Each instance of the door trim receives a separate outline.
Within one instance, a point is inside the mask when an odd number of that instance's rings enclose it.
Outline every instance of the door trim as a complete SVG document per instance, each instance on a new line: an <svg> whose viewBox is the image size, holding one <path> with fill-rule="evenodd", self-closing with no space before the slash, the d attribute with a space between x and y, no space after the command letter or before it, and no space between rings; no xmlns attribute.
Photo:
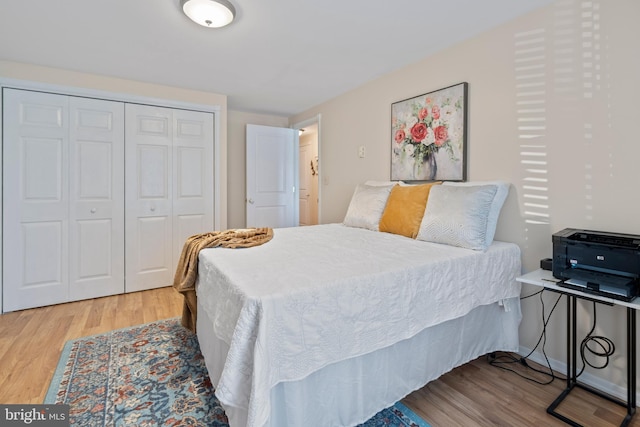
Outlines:
<svg viewBox="0 0 640 427"><path fill-rule="evenodd" d="M318 159L318 203L317 207L318 211L318 224L322 224L322 192L323 184L322 167L323 163L322 159L321 126L321 115L319 112L317 115L299 122L294 123L291 127L295 129L300 129L313 124L317 124L317 137Z"/></svg>

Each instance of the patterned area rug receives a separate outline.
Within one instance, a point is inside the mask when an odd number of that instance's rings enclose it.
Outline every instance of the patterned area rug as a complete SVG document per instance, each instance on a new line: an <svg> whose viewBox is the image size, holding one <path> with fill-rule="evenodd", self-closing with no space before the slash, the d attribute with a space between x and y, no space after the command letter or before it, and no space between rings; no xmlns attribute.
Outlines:
<svg viewBox="0 0 640 427"><path fill-rule="evenodd" d="M65 346L44 402L48 404L69 404L71 426L191 426L228 427L226 415L215 396L195 335L181 326L178 319L169 319L148 324L114 331L105 334L69 341ZM384 410L360 427L428 427L430 426L400 402L392 407Z"/></svg>

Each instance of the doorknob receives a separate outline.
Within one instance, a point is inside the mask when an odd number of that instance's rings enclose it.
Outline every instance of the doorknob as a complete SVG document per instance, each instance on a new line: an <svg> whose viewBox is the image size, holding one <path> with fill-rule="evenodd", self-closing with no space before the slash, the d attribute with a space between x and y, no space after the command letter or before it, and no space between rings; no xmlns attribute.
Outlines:
<svg viewBox="0 0 640 427"><path fill-rule="evenodd" d="M250 198L247 200L250 204L254 204L254 200Z"/></svg>
<svg viewBox="0 0 640 427"><path fill-rule="evenodd" d="M91 208L90 211L92 213L96 213L97 209L95 208Z"/></svg>

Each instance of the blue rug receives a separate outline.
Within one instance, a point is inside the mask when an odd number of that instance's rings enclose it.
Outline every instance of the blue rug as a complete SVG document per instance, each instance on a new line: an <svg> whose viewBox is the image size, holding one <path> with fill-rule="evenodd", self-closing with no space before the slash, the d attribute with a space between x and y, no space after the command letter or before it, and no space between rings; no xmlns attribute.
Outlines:
<svg viewBox="0 0 640 427"><path fill-rule="evenodd" d="M45 399L45 404L69 404L71 426L191 426L228 427L226 416L216 397L201 354L196 335L182 327L178 319L170 319L67 342ZM380 412L360 427L428 427L430 426L400 402L393 406Z"/></svg>

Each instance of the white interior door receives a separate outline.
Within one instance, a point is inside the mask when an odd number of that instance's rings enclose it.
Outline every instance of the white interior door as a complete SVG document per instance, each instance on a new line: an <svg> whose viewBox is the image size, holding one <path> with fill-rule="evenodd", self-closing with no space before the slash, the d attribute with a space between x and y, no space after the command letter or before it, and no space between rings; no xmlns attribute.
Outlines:
<svg viewBox="0 0 640 427"><path fill-rule="evenodd" d="M298 131L293 129L254 125L246 125L246 222L248 227L268 227L277 228L297 226L299 221L298 194L297 182L298 176Z"/></svg>
<svg viewBox="0 0 640 427"><path fill-rule="evenodd" d="M212 113L208 113L182 110L174 110L175 133L173 143L173 173L175 177L173 200L173 271L176 266L186 239L195 234L207 231L213 231L214 223L214 212L213 187L214 172L213 145L214 117Z"/></svg>
<svg viewBox="0 0 640 427"><path fill-rule="evenodd" d="M167 108L133 104L127 104L125 108L126 115L125 136L126 140L125 175L125 196L126 212L125 219L126 241L126 291L129 292L171 285L173 278L172 255L172 207L171 198L173 181L172 176L172 150L173 128L172 110Z"/></svg>
<svg viewBox="0 0 640 427"><path fill-rule="evenodd" d="M64 96L9 89L4 89L3 94L3 310L10 311L68 301L68 248L69 172L68 153L69 145L68 98Z"/></svg>
<svg viewBox="0 0 640 427"><path fill-rule="evenodd" d="M124 292L124 103L75 97L70 97L70 153L69 162L70 199L69 228L70 300L100 297Z"/></svg>

